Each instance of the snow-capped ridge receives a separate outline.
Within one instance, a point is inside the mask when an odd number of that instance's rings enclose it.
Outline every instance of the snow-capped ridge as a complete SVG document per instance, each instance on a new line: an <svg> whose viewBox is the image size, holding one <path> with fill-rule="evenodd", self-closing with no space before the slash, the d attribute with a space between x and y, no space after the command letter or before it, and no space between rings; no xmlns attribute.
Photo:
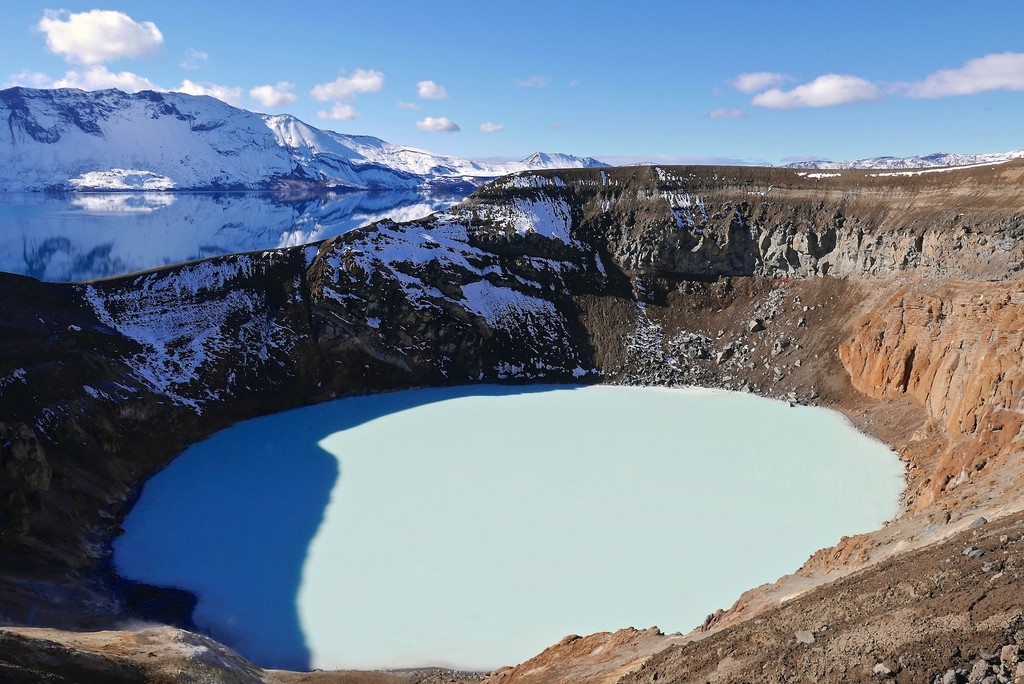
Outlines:
<svg viewBox="0 0 1024 684"><path fill-rule="evenodd" d="M555 169L578 168L602 168L611 166L591 157L578 157L571 155L552 153L537 152L518 162L532 169Z"/></svg>
<svg viewBox="0 0 1024 684"><path fill-rule="evenodd" d="M535 169L603 167L597 160L562 154L537 153L520 162L485 163L394 144L369 136L349 135L316 128L293 116L261 114L234 107L212 97L149 91L128 94L115 89L87 92L74 89L39 90L17 87L0 91L0 116L8 121L9 134L0 135L0 191L169 190L259 190L297 183L339 189L405 190L441 182L470 182L475 184L510 173Z"/></svg>
<svg viewBox="0 0 1024 684"><path fill-rule="evenodd" d="M1024 148L1008 152L980 154L934 153L926 155L900 158L888 156L868 158L852 161L839 162L823 160L806 161L789 164L784 168L809 169L836 169L840 170L859 169L910 169L939 167L968 166L1006 162L1024 157Z"/></svg>

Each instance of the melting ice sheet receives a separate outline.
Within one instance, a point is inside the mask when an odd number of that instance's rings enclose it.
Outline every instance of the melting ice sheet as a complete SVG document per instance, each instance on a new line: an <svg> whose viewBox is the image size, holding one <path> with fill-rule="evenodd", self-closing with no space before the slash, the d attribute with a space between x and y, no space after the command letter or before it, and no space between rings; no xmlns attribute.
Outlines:
<svg viewBox="0 0 1024 684"><path fill-rule="evenodd" d="M429 196L413 191L359 192L303 199L284 199L271 193L232 192L216 193L125 192L117 193L0 193L0 271L31 276L44 281L79 281L124 274L222 254L293 246L328 238L387 217L399 222L421 218L461 200L466 193Z"/></svg>
<svg viewBox="0 0 1024 684"><path fill-rule="evenodd" d="M146 484L115 545L115 565L124 577L191 590L199 596L196 623L264 667L379 668L439 664L480 670L521 662L568 634L657 625L667 632L690 630L717 608L730 606L742 591L793 571L812 553L846 535L872 530L897 514L903 471L892 451L860 434L839 414L734 393L625 387L525 388L474 387L406 392L348 399L241 423L188 450Z"/></svg>

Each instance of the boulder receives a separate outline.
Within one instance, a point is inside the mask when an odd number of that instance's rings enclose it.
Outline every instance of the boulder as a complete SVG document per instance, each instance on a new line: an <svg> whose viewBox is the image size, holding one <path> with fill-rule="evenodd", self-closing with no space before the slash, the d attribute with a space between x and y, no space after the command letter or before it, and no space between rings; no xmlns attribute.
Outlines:
<svg viewBox="0 0 1024 684"><path fill-rule="evenodd" d="M24 423L0 423L0 458L4 469L14 480L35 490L49 490L52 472L42 447L33 429Z"/></svg>
<svg viewBox="0 0 1024 684"><path fill-rule="evenodd" d="M991 672L991 666L985 659L978 659L975 663L968 677L968 682L971 684L980 684Z"/></svg>

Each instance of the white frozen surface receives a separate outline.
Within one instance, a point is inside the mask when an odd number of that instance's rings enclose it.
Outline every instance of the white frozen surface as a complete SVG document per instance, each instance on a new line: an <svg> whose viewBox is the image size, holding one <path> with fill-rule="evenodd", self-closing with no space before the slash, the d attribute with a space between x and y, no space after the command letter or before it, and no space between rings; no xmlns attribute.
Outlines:
<svg viewBox="0 0 1024 684"><path fill-rule="evenodd" d="M797 569L812 552L895 517L903 484L900 462L886 447L861 435L838 413L723 392L615 387L507 388L480 386L353 398L241 423L191 448L146 484L115 545L115 565L124 577L187 589L200 597L195 618L200 627L265 667L370 668L441 665L483 670L523 661L568 634L657 625L667 632L690 630L716 609L730 605L742 591Z"/></svg>

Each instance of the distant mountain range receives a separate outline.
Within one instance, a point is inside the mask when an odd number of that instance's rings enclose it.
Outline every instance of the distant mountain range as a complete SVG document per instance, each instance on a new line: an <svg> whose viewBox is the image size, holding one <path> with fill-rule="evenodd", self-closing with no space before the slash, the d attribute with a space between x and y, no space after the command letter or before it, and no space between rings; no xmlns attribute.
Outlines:
<svg viewBox="0 0 1024 684"><path fill-rule="evenodd" d="M608 167L594 158L538 152L518 162L475 161L390 143L375 137L342 134L313 127L290 115L266 115L237 108L211 97L146 91L130 94L114 89L89 92L73 89L40 90L17 87L0 91L0 119L9 123L0 134L0 192L26 191L344 189L363 190L411 190L462 184L470 190L488 180L514 172L543 169ZM910 157L878 157L849 161L814 160L788 164L787 169L911 169L997 163L1024 157L1024 150L991 154L960 154L940 153Z"/></svg>
<svg viewBox="0 0 1024 684"><path fill-rule="evenodd" d="M315 128L290 115L267 115L236 108L212 97L148 91L129 94L114 89L90 92L73 89L39 90L17 87L0 91L0 118L9 124L0 135L0 191L179 190L252 190L299 186L342 189L400 190L464 182L475 184L510 173L533 169L607 167L595 159L539 152L519 162L484 163L393 144L374 137L347 135Z"/></svg>
<svg viewBox="0 0 1024 684"><path fill-rule="evenodd" d="M937 153L921 156L899 158L895 157L878 157L839 162L823 160L804 161L787 165L785 168L812 169L905 169L977 165L982 164L1000 163L1024 157L1024 148L1012 152L985 154L971 154Z"/></svg>

